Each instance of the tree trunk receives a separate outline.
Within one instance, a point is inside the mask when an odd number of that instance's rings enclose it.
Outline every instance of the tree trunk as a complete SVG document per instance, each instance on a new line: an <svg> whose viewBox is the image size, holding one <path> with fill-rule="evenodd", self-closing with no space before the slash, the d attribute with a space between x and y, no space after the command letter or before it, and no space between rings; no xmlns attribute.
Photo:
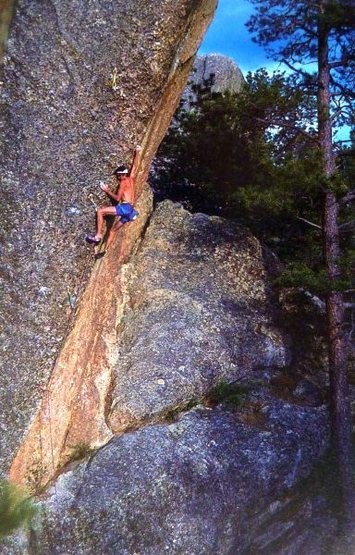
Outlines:
<svg viewBox="0 0 355 555"><path fill-rule="evenodd" d="M344 313L343 294L337 290L337 281L341 275L339 264L340 252L339 229L338 222L339 204L335 194L328 189L325 194L323 221L323 242L324 256L331 289L327 297L327 329L329 349L329 363L332 433L339 475L339 484L343 503L345 522L351 522L353 514L352 470L351 461L351 417L347 371L347 360L346 343L343 331ZM327 0L321 1L318 35L318 128L323 170L327 178L331 177L335 171L335 163L332 142L332 123L330 115L330 71L328 57L328 29L322 17L322 11Z"/></svg>

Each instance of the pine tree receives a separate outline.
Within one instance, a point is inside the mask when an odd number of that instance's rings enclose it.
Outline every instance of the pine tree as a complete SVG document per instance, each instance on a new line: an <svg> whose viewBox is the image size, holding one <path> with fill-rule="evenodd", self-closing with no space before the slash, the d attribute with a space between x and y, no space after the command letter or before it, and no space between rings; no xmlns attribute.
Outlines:
<svg viewBox="0 0 355 555"><path fill-rule="evenodd" d="M332 428L343 500L348 523L355 518L352 479L351 454L351 418L347 377L347 361L345 340L343 331L344 317L343 295L338 286L341 279L341 257L339 215L341 204L349 203L355 196L355 191L347 191L342 199L337 180L338 173L332 135L337 121L351 123L354 95L351 81L354 77L355 54L353 24L355 13L353 1L347 0L251 0L256 8L256 14L249 20L248 27L256 36L256 41L267 48L272 57L286 64L293 72L300 86L316 94L318 106L317 113L318 143L322 173L319 187L323 194L323 219L322 223L323 249L327 275L330 285L327 297L327 330L329 346L329 362ZM305 69L310 62L316 63L315 73L308 73Z"/></svg>

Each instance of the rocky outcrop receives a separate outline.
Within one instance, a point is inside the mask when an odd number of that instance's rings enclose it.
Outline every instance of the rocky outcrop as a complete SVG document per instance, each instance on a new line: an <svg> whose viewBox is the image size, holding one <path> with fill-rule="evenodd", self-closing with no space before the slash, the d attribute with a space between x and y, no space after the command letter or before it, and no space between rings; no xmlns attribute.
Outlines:
<svg viewBox="0 0 355 555"><path fill-rule="evenodd" d="M202 396L224 378L228 381L253 378L253 371L285 366L288 358L287 339L273 323L273 314L266 256L259 242L245 229L220 218L190 213L168 200L159 205L154 214L138 252L126 269L126 288L127 300L123 314L122 329L117 346L116 362L112 361L114 376L111 409L109 415L110 426L116 433L138 422L153 418L174 406Z"/></svg>
<svg viewBox="0 0 355 555"><path fill-rule="evenodd" d="M202 56L197 56L194 62L193 71L190 73L187 86L186 86L182 97L185 102L187 107L196 100L196 94L194 90L197 86L203 88L209 86L212 93L222 93L227 91L239 93L245 81L243 74L233 59L223 55L217 54L209 54Z"/></svg>
<svg viewBox="0 0 355 555"><path fill-rule="evenodd" d="M54 368L54 384L61 384L69 397L67 407L73 403L77 385L84 380L97 399L93 410L100 412L105 385L99 384L96 371L103 348L99 346L102 329L115 327L112 317L112 299L101 290L108 283L117 285L116 265L126 259L149 214L149 200L140 200L141 220L123 229L117 242L105 261L97 261L84 306L82 301L79 313L73 312L73 299L80 297L87 284L94 261L91 252L83 243L84 232L94 226L94 212L90 195L96 194L98 180L107 177L118 160L129 162L134 144L143 143L143 158L140 168L137 193L142 191L150 162L170 120L188 76L195 52L215 9L216 0L159 0L149 3L138 0L110 0L106 2L70 0L31 1L18 0L2 69L0 105L2 142L0 152L2 168L1 179L2 245L0 275L2 293L0 326L2 355L0 376L1 430L1 470L5 472L39 407L47 404L46 420L48 416L48 380ZM63 441L71 415L69 411L57 441ZM60 373L63 367L72 378L71 386ZM116 87L108 80L117 68ZM101 428L97 440L107 435ZM40 442L41 426L35 432ZM70 342L64 343L71 329Z"/></svg>
<svg viewBox="0 0 355 555"><path fill-rule="evenodd" d="M263 412L265 419L262 429L242 423L236 415L221 408L212 410L198 408L182 416L175 424L150 426L115 439L84 463L63 475L51 489L44 504L45 520L31 539L32 548L37 555L77 555L142 553L149 555L168 553L172 555L237 555L243 553L303 554L320 553L309 549L301 542L308 539L315 514L309 506L302 522L308 524L308 530L299 528L297 520L285 511L284 522L272 523L272 515L287 505L287 501L277 501L302 477L306 476L327 445L327 420L323 408L298 407L275 401L265 405ZM329 529L319 544L329 536ZM276 549L268 551L268 544Z"/></svg>
<svg viewBox="0 0 355 555"><path fill-rule="evenodd" d="M316 391L295 380L286 393L278 388L288 378L283 373L290 356L287 336L274 324L275 309L268 275L276 261L246 229L218 217L190 213L168 200L157 206L133 255L115 270L112 258L101 259L106 275L115 275L115 281L105 287L99 265L94 271L76 319L84 328L91 313L85 308L111 295L110 310L102 321L115 322L114 326L97 327L100 336L95 345L95 352L83 351L73 375L65 370L74 364L69 355L74 351L75 335L68 337L62 370L54 375L40 411L12 466L12 476L37 488L52 480L40 499L43 508L29 534L13 538L2 544L3 555L17 555L28 552L38 555L130 554L231 555L271 552L275 555L320 555L336 523L325 514L324 498L316 492L306 499L294 489L309 473L328 447L329 431L327 411ZM214 387L223 381L240 385L232 404L227 395L217 398ZM151 202L148 191L140 197Z"/></svg>
<svg viewBox="0 0 355 555"><path fill-rule="evenodd" d="M191 214L178 205L166 200L157 207L135 255L123 265L116 263L124 260L125 253L116 249L116 258L105 257L94 271L76 319L76 326L66 342L38 414L11 467L10 475L13 480L23 482L35 489L47 482L69 458L76 445L83 444L96 448L105 443L115 434L157 419L163 419L166 412L195 398L201 398L219 381L251 380L267 369L286 366L289 356L286 336L273 323L274 311L268 279L270 256L248 230L222 219L201 214ZM93 344L88 343L91 326L97 335ZM131 226L129 233L138 233L137 227ZM140 198L150 198L148 192Z"/></svg>
<svg viewBox="0 0 355 555"><path fill-rule="evenodd" d="M0 105L3 140L0 153L3 165L1 176L2 244L0 275L2 293L1 319L0 424L2 473L10 467L10 478L42 493L38 525L27 537L23 535L1 544L1 553L72 554L120 553L234 554L267 550L275 541L296 542L303 549L295 519L285 522L285 498L298 481L307 476L328 445L328 424L321 397L314 394L308 403L306 387L301 386L284 400L274 397L270 376L289 362L288 336L275 324L275 309L268 275L273 258L246 229L216 217L189 213L168 201L159 205L152 217L152 192L144 185L149 165L179 99L200 40L215 8L216 0L158 0L152 4L136 0L110 0L103 2L18 0L3 68ZM84 231L94 223L92 202L98 180L107 175L119 159L128 162L135 142L144 144L137 188L137 205L141 218L123 228L106 257L95 259L82 241ZM211 389L222 381L260 387L238 410L212 400ZM305 503L304 519L312 526L317 511ZM281 524L268 519L277 505L281 512Z"/></svg>

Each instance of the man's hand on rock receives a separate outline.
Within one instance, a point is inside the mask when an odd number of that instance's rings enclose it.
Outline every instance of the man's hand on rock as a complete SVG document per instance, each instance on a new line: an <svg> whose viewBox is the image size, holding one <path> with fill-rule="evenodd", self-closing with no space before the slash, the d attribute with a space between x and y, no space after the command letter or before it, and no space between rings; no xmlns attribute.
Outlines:
<svg viewBox="0 0 355 555"><path fill-rule="evenodd" d="M100 185L101 190L105 192L108 192L109 188L108 186L101 182Z"/></svg>

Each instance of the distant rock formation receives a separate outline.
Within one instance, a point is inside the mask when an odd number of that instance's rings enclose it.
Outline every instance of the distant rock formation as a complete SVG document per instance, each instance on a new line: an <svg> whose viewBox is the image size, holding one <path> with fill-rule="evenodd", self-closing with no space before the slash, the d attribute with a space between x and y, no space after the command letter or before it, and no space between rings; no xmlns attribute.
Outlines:
<svg viewBox="0 0 355 555"><path fill-rule="evenodd" d="M239 92L245 82L242 72L232 58L218 54L209 54L202 56L197 56L195 59L193 69L189 76L188 83L185 89L182 97L188 105L192 102L196 100L196 95L192 89L196 86L204 87L207 84L211 84L211 91L217 93L224 92L228 90L232 92Z"/></svg>

